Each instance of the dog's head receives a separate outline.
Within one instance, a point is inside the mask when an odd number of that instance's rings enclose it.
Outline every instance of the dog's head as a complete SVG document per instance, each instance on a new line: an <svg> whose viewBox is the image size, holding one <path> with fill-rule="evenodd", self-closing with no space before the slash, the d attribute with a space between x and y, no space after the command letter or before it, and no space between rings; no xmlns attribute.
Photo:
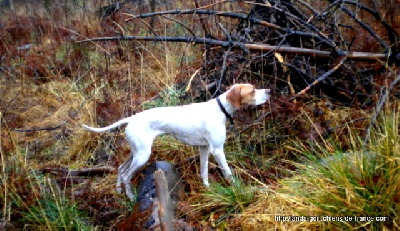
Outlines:
<svg viewBox="0 0 400 231"><path fill-rule="evenodd" d="M253 105L260 105L266 102L270 97L270 89L255 89L254 85L248 84L235 84L230 87L230 88L227 93L227 98L228 102L232 104L236 109L239 109L244 106Z"/></svg>

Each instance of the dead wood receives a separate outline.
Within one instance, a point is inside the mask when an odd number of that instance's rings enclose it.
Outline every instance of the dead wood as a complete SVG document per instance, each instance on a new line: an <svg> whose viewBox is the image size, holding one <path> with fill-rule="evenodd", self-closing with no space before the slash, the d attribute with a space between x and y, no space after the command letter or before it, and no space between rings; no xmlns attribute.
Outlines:
<svg viewBox="0 0 400 231"><path fill-rule="evenodd" d="M115 172L115 168L110 166L103 166L93 167L76 170L70 170L66 168L57 166L55 167L44 167L39 170L41 172L45 174L47 173L52 174L58 176L80 177L85 177L102 176L106 174L110 174Z"/></svg>
<svg viewBox="0 0 400 231"><path fill-rule="evenodd" d="M208 38L203 38L182 36L174 37L150 36L114 36L112 37L101 37L88 39L77 41L77 43L97 42L106 41L126 41L131 40L161 42L159 41L170 42L182 42L203 45L208 45L219 46L224 48L228 48L233 46L238 47L242 46L247 48L253 51L270 51L283 53L290 54L310 56L325 58L333 58L333 53L329 51L323 51L315 49L310 49L297 47L281 46L276 46L264 44L255 44L243 43L235 41L234 42L219 40ZM340 51L340 54L347 57L347 59L361 61L375 61L380 60L384 61L388 58L386 54L382 53L358 52L344 51Z"/></svg>
<svg viewBox="0 0 400 231"><path fill-rule="evenodd" d="M174 216L171 202L170 193L168 189L168 183L166 179L165 173L160 169L158 169L154 174L154 179L156 188L157 196L159 202L158 207L158 211L160 226L162 231L173 231L174 229L172 223L173 218Z"/></svg>

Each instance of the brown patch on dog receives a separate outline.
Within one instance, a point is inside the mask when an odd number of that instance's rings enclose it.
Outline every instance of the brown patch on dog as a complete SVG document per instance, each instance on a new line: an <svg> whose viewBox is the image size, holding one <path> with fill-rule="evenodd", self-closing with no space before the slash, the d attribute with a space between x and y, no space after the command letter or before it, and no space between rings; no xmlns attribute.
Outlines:
<svg viewBox="0 0 400 231"><path fill-rule="evenodd" d="M242 99L241 92L241 86L239 85L234 85L230 90L227 95L227 98L228 102L232 104L235 108L239 109L241 105L241 97Z"/></svg>
<svg viewBox="0 0 400 231"><path fill-rule="evenodd" d="M242 85L241 88L241 106L254 105L255 103L255 88L251 85Z"/></svg>
<svg viewBox="0 0 400 231"><path fill-rule="evenodd" d="M242 84L235 84L237 85L233 85L227 95L227 99L235 108L240 109L241 106L250 105L254 102L255 93L255 89L252 85Z"/></svg>

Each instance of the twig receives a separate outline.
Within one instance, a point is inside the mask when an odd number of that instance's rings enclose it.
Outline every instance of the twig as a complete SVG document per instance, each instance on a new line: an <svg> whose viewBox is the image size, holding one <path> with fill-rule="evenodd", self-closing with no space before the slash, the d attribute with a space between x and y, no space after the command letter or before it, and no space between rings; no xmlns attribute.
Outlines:
<svg viewBox="0 0 400 231"><path fill-rule="evenodd" d="M162 17L175 22L179 24L188 31L191 35L195 37L196 35L193 31L184 24L178 20L174 19L175 18L168 17L164 15L162 15Z"/></svg>
<svg viewBox="0 0 400 231"><path fill-rule="evenodd" d="M315 39L317 39L321 42L322 42L329 47L333 49L338 53L339 53L339 49L336 45L334 41L329 38L324 34L316 27L312 24L307 23L305 20L293 14L286 10L281 9L276 6L270 6L263 4L266 7L271 8L277 11L286 15L286 17L290 17L292 19L296 21L301 25L310 30L316 32L314 33L309 33L311 36L312 34ZM289 34L296 34L301 36L305 36L305 34L302 35L298 33L299 31L293 30L288 28L283 30L280 27L280 30ZM304 33L306 32L300 31Z"/></svg>
<svg viewBox="0 0 400 231"><path fill-rule="evenodd" d="M210 33L206 23L205 24L204 18L203 18L199 16L199 19L204 31L204 34L206 37L210 35ZM198 10L199 7L199 5L197 1L197 0L194 0L195 6Z"/></svg>
<svg viewBox="0 0 400 231"><path fill-rule="evenodd" d="M314 15L318 15L319 13L318 11L309 4L306 2L302 0L298 0L299 3L303 5L311 11Z"/></svg>
<svg viewBox="0 0 400 231"><path fill-rule="evenodd" d="M312 87L316 85L320 82L324 80L333 73L337 70L343 65L347 58L346 56L341 59L341 60L337 65L328 71L326 72L315 80L315 81L310 84L305 88L292 97L288 99L288 101L292 101L293 100L299 96L306 93Z"/></svg>
<svg viewBox="0 0 400 231"><path fill-rule="evenodd" d="M350 11L347 7L342 4L341 9L352 18L359 24L373 37L380 43L383 48L387 51L390 49L389 47L383 39L370 27L364 22L357 18L355 14Z"/></svg>
<svg viewBox="0 0 400 231"><path fill-rule="evenodd" d="M233 42L232 38L227 31L220 22L219 24L218 22L218 25L222 31L228 41L228 42L232 44Z"/></svg>
<svg viewBox="0 0 400 231"><path fill-rule="evenodd" d="M213 98L220 92L220 88L222 83L225 78L227 69L227 63L226 61L229 54L231 50L231 47L229 47L227 51L224 52L223 58L223 62L220 75L220 79L218 80L216 89L214 93L211 98Z"/></svg>
<svg viewBox="0 0 400 231"><path fill-rule="evenodd" d="M345 0L344 3L352 5L355 5L356 7L361 9L364 10L369 13L379 22L383 25L388 33L389 38L391 43L394 44L399 40L399 36L398 34L390 25L384 18L382 18L378 11L370 9L364 5L363 5L358 2L350 0Z"/></svg>
<svg viewBox="0 0 400 231"><path fill-rule="evenodd" d="M381 111L383 106L386 102L391 90L400 82L400 74L396 76L396 77L391 84L387 87L383 86L381 89L381 95L379 100L375 108L374 114L372 115L370 124L366 130L366 135L364 141L364 145L368 144L370 140L370 133L373 126L374 126Z"/></svg>
<svg viewBox="0 0 400 231"><path fill-rule="evenodd" d="M16 129L13 131L20 132L30 132L43 131L47 131L56 130L60 128L65 124L66 124L66 122L62 122L62 123L54 127L47 127L41 128L25 129Z"/></svg>

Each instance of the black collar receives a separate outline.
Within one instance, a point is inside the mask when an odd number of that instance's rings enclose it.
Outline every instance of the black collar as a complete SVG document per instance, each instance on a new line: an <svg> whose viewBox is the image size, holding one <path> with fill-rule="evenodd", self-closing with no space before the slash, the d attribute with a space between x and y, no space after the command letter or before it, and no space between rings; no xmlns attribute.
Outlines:
<svg viewBox="0 0 400 231"><path fill-rule="evenodd" d="M222 104L218 96L216 99L216 100L221 110L229 120L229 121L232 127L234 125L234 121L232 117L226 110Z"/></svg>

